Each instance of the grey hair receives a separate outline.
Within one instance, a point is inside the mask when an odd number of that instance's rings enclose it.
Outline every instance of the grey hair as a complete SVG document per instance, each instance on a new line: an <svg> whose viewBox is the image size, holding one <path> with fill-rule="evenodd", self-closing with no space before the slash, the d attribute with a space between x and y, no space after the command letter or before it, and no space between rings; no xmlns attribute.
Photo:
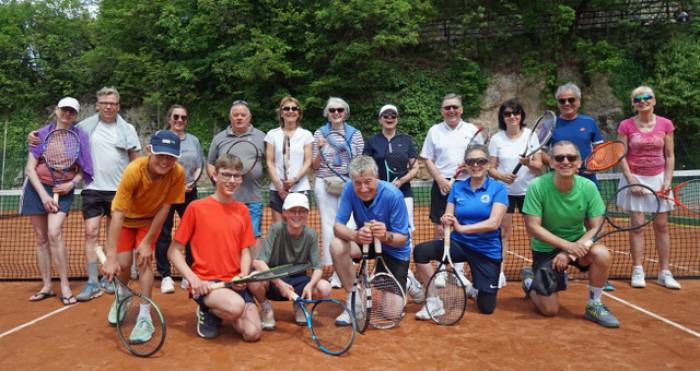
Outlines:
<svg viewBox="0 0 700 371"><path fill-rule="evenodd" d="M472 152L476 151L480 151L484 153L488 159L489 157L490 159L490 155L489 151L488 146L481 144L475 144L468 146L466 150L465 149L464 158L466 159L468 155Z"/></svg>
<svg viewBox="0 0 700 371"><path fill-rule="evenodd" d="M551 157L555 156L554 155L554 148L559 147L567 145L571 145L576 150L576 154L580 157L581 155L579 150L577 146L572 142L568 140L560 140L551 145L548 154Z"/></svg>
<svg viewBox="0 0 700 371"><path fill-rule="evenodd" d="M459 105L462 106L462 97L459 95L455 93L448 93L448 94L444 96L441 103L443 103L447 100L456 99L459 101Z"/></svg>
<svg viewBox="0 0 700 371"><path fill-rule="evenodd" d="M249 105L247 101L241 99L237 99L232 102L229 112L229 117L230 117L232 113L234 108L237 106L244 106L248 111L251 116L252 116L252 113L250 109Z"/></svg>
<svg viewBox="0 0 700 371"><path fill-rule="evenodd" d="M348 119L350 112L350 108L347 102L341 98L337 97L329 97L323 111L323 116L327 118L329 117L329 108L333 107L334 108L339 107L344 109L344 119Z"/></svg>
<svg viewBox="0 0 700 371"><path fill-rule="evenodd" d="M349 173L351 177L361 176L362 174L378 176L378 168L374 158L366 155L361 155L354 158L351 162L349 166Z"/></svg>
<svg viewBox="0 0 700 371"><path fill-rule="evenodd" d="M118 91L113 87L104 87L97 91L96 96L99 101L99 98L105 96L114 95L117 99L118 102L120 102L120 95Z"/></svg>
<svg viewBox="0 0 700 371"><path fill-rule="evenodd" d="M579 100L581 99L581 91L579 87L575 84L571 82L568 82L558 87L555 93L555 98L558 99L559 95L567 91L570 91L574 93Z"/></svg>

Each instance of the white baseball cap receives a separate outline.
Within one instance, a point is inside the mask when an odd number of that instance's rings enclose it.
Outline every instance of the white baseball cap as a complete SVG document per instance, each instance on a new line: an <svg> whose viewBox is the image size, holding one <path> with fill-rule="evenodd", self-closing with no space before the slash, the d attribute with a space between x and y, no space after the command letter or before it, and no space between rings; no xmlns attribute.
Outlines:
<svg viewBox="0 0 700 371"><path fill-rule="evenodd" d="M308 199L306 195L302 193L289 193L285 199L283 206L283 210L287 210L291 209L295 207L302 207L306 209L306 210L310 210L309 203Z"/></svg>
<svg viewBox="0 0 700 371"><path fill-rule="evenodd" d="M68 107L73 109L77 112L81 111L80 110L80 105L77 99L70 97L64 97L58 102L57 107L59 108L63 108Z"/></svg>
<svg viewBox="0 0 700 371"><path fill-rule="evenodd" d="M386 111L392 111L398 115L398 110L396 106L391 104L387 104L383 106L382 106L380 110L379 111L379 116L383 116L381 115Z"/></svg>

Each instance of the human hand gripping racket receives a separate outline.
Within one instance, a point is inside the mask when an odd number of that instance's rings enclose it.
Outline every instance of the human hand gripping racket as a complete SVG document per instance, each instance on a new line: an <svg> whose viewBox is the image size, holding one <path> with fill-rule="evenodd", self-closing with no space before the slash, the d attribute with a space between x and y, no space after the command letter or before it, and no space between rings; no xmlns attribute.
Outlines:
<svg viewBox="0 0 700 371"><path fill-rule="evenodd" d="M387 329L397 327L401 321L406 300L405 292L403 288L385 263L382 253L382 248L380 240L376 238L374 240L374 249L376 257L374 271L370 281L372 308L368 314L370 324L373 328L380 329Z"/></svg>
<svg viewBox="0 0 700 371"><path fill-rule="evenodd" d="M355 326L358 332L363 333L367 330L369 323L369 318L372 306L372 294L369 281L369 274L367 264L369 249L369 245L363 243L361 250L361 260L351 295L351 301L350 305L353 316L355 322Z"/></svg>
<svg viewBox="0 0 700 371"><path fill-rule="evenodd" d="M80 140L78 134L70 130L62 129L56 129L49 133L44 141L42 157L48 168L53 181L54 187L63 182L66 172L70 171L79 157L80 151ZM59 200L59 195L55 190L53 193L53 200L57 205Z"/></svg>
<svg viewBox="0 0 700 371"><path fill-rule="evenodd" d="M550 138L556 125L556 115L554 112L547 110L536 121L531 130L530 134L526 143L526 147L521 156L521 157L526 158L531 157L548 144ZM512 172L515 176L523 165L522 163L518 163ZM535 143L535 137L539 141L537 146L531 145Z"/></svg>
<svg viewBox="0 0 700 371"><path fill-rule="evenodd" d="M311 300L305 299L292 291L291 293L292 299L302 311L306 319L306 325L310 332L312 340L316 343L320 350L327 354L337 356L341 355L348 351L354 342L356 327L356 322L351 319L351 326L339 326L335 324L335 320L341 313L346 312L352 319L353 317L351 311L337 299L330 298L326 299Z"/></svg>
<svg viewBox="0 0 700 371"><path fill-rule="evenodd" d="M304 272L311 266L305 262L300 264L288 264L277 266L265 271L254 272L250 274L241 277L237 276L229 281L223 282L217 282L209 285L209 289L211 290L223 288L233 288L235 285L250 282L266 281L286 277Z"/></svg>
<svg viewBox="0 0 700 371"><path fill-rule="evenodd" d="M112 280L114 287L116 305L109 312L113 312L119 339L131 354L141 357L148 357L154 354L163 346L166 335L165 319L158 305L150 298L145 296L141 293L132 289L115 275ZM101 264L105 265L106 257L102 246L96 246L95 251Z"/></svg>

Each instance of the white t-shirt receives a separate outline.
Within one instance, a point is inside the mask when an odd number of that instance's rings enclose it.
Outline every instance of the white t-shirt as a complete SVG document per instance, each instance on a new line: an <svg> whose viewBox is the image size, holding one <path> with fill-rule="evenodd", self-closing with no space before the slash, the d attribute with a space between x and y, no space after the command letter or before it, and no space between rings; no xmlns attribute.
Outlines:
<svg viewBox="0 0 700 371"><path fill-rule="evenodd" d="M303 165L304 159L304 146L313 143L314 138L310 131L302 128L297 128L290 139L290 157L288 173L290 178L296 176ZM275 159L274 161L277 172L281 179L284 179L283 156L282 152L283 148L284 134L283 130L278 127L269 131L265 137L265 142L274 146ZM310 183L306 174L289 190L292 192L298 192L310 190ZM272 182L270 184L270 190L277 190Z"/></svg>
<svg viewBox="0 0 700 371"><path fill-rule="evenodd" d="M433 125L429 130L425 138L420 157L433 161L439 172L444 177L449 178L453 177L459 165L463 162L465 151L471 139L478 130L475 125L460 120L459 124L453 129L444 121L438 124ZM474 143L483 144L483 138L481 135L476 138ZM460 179L466 178L466 174L460 174Z"/></svg>
<svg viewBox="0 0 700 371"><path fill-rule="evenodd" d="M116 191L120 182L123 173L129 162L128 151L116 148L118 133L118 129L116 123L106 124L100 121L90 136L90 147L94 173L93 182L88 185L85 189L105 191Z"/></svg>
<svg viewBox="0 0 700 371"><path fill-rule="evenodd" d="M526 144L528 145L528 152L538 147L539 143L537 136L534 136L530 143L527 143L531 130L528 128L523 128L521 135L517 138L509 138L505 131L501 131L492 136L489 146L490 155L498 159L497 171L505 173L511 173L519 163L519 159L523 152L525 152ZM529 184L537 175L526 166L522 166L518 171L516 180L508 186L508 194L515 196L525 195Z"/></svg>

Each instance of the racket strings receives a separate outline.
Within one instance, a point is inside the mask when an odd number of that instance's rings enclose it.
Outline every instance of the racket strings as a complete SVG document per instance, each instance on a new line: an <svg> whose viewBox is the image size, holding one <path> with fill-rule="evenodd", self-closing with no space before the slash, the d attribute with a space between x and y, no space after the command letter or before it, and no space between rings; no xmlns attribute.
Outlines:
<svg viewBox="0 0 700 371"><path fill-rule="evenodd" d="M634 185L628 185L616 191L618 192L606 202L606 218L612 227L622 230L627 230L636 229L651 223L656 216L660 208L660 201L651 188Z"/></svg>
<svg viewBox="0 0 700 371"><path fill-rule="evenodd" d="M384 329L398 326L403 312L404 304L404 299L403 290L395 279L389 275L380 273L374 276L370 282L372 293L372 309L369 320L371 325L376 328Z"/></svg>
<svg viewBox="0 0 700 371"><path fill-rule="evenodd" d="M117 322L119 337L130 352L138 356L147 356L156 352L161 346L165 336L165 331L162 314L158 312L157 307L147 300L137 296L129 296L121 302L117 311L118 315Z"/></svg>
<svg viewBox="0 0 700 371"><path fill-rule="evenodd" d="M79 138L73 133L66 130L58 130L49 134L49 136L46 140L43 157L47 165L54 169L65 170L71 167L77 159L79 155Z"/></svg>
<svg viewBox="0 0 700 371"><path fill-rule="evenodd" d="M435 322L444 325L450 325L458 322L462 317L466 309L467 302L466 287L454 271L448 270L442 270L435 273L428 285L426 303L426 308Z"/></svg>
<svg viewBox="0 0 700 371"><path fill-rule="evenodd" d="M331 354L338 355L343 353L349 349L354 339L355 328L352 326L338 326L335 322L336 318L346 311L346 307L334 300L326 300L315 303L310 312L312 337L317 344L325 351Z"/></svg>
<svg viewBox="0 0 700 371"><path fill-rule="evenodd" d="M626 148L623 142L611 142L604 144L593 150L586 163L586 170L601 171L609 169L615 166L626 154Z"/></svg>
<svg viewBox="0 0 700 371"><path fill-rule="evenodd" d="M678 189L675 196L678 202L691 211L700 212L700 180L692 180L694 181L689 181L686 185Z"/></svg>

